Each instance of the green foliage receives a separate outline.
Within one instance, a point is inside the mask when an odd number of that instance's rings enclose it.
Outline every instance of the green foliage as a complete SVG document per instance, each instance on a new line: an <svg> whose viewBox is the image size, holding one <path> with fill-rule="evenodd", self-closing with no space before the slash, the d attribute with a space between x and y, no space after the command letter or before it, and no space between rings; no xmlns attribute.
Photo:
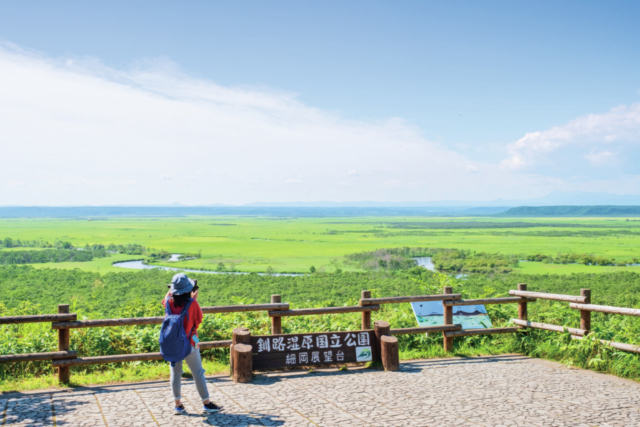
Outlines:
<svg viewBox="0 0 640 427"><path fill-rule="evenodd" d="M90 250L62 249L44 249L42 250L0 251L0 264L6 265L13 264L49 263L72 262L85 262L90 261L95 257L104 257L108 255L104 249Z"/></svg>
<svg viewBox="0 0 640 427"><path fill-rule="evenodd" d="M121 244L117 245L112 243L107 246L106 248L108 251L131 255L140 255L144 254L147 250L144 246L137 244Z"/></svg>
<svg viewBox="0 0 640 427"><path fill-rule="evenodd" d="M537 253L535 254L526 255L526 260L540 262L562 264L572 264L574 263L586 265L611 266L627 266L629 263L623 261L617 262L615 258L611 258L590 254L560 253L555 256Z"/></svg>
<svg viewBox="0 0 640 427"><path fill-rule="evenodd" d="M417 267L406 271L332 274L319 273L298 277L285 277L249 275L193 275L199 280L201 306L267 302L271 294L278 293L295 308L328 306L355 305L362 289L370 289L374 297L438 293L445 286L452 286L466 298L502 297L519 282L526 280L530 290L578 295L579 288L592 288L593 303L633 307L640 307L640 274L625 272L610 274L578 274L564 277L551 275L523 276L517 274L471 275L463 280ZM162 316L160 302L173 272L153 270L100 274L75 270L37 269L27 266L0 266L0 292L3 296L0 306L0 316L53 313L58 303L70 303L79 318L104 318ZM561 361L568 364L640 380L640 357L616 351L591 339L572 341L568 335L532 330L524 334L471 337L456 339L453 355L496 354L514 352ZM80 356L90 356L158 351L159 325L75 329L71 335L71 347L79 351ZM56 351L57 335L47 324L0 325L0 354L9 354ZM260 312L207 315L200 329L201 341L230 339L232 329L240 325L248 327L254 334L268 334L270 326L268 315ZM284 333L351 330L359 328L360 313L350 313L339 315L290 317L283 321ZM640 345L640 318L593 313L594 337ZM540 301L528 305L531 320L571 327L579 326L579 311L568 309L568 303ZM419 334L398 337L402 358L443 357L441 334L433 334L429 337ZM0 383L51 373L50 362L31 362L0 365ZM416 326L410 304L384 305L381 310L372 314L373 320L386 320L395 328ZM134 364L85 366L73 368L74 375L93 375L148 366L148 376L159 375L154 361ZM516 305L491 305L486 307L495 327L506 326L516 314ZM227 363L228 349L214 349L203 352L205 359ZM144 374L138 370L131 378Z"/></svg>
<svg viewBox="0 0 640 427"><path fill-rule="evenodd" d="M518 266L518 259L515 257L511 257L499 253L473 252L469 250L447 249L443 249L438 251L433 255L432 260L436 269L440 271L474 273L509 273L513 268Z"/></svg>
<svg viewBox="0 0 640 427"><path fill-rule="evenodd" d="M169 259L171 256L171 254L165 250L161 250L159 251L154 251L150 252L147 254L147 258L145 260L146 263L155 263L160 261Z"/></svg>
<svg viewBox="0 0 640 427"><path fill-rule="evenodd" d="M417 257L431 256L437 249L431 248L407 247L398 248L380 249L373 251L367 251L346 255L345 258L347 263L352 263L365 270L406 270L415 267L416 263L412 258Z"/></svg>

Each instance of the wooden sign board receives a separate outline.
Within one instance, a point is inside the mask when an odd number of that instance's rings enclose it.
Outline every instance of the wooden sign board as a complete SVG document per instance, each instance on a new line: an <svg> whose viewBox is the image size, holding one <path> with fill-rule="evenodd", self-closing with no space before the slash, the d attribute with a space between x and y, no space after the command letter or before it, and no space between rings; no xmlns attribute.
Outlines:
<svg viewBox="0 0 640 427"><path fill-rule="evenodd" d="M304 366L327 365L373 361L379 358L379 346L373 330L362 330L362 331L295 334L252 336L251 340L253 359L253 369L257 370Z"/></svg>

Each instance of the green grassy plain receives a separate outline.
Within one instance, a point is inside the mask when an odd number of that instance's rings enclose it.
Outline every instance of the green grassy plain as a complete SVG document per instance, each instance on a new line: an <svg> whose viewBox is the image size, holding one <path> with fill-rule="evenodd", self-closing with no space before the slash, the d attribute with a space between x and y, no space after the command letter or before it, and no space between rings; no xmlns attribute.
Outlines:
<svg viewBox="0 0 640 427"><path fill-rule="evenodd" d="M640 256L640 221L614 218L422 218L383 217L340 218L192 217L178 218L117 218L101 220L47 219L0 219L0 237L31 240L66 240L77 246L88 244L134 243L175 253L202 252L202 259L164 264L178 267L196 269L214 269L220 261L240 271L263 272L272 267L275 272L308 272L310 265L330 273L338 267L344 271L358 270L356 266L344 264L344 255L360 251L407 246L455 248L509 254L525 254L590 253L627 261ZM639 267L604 267L531 263L522 263L520 272L559 274L578 272L613 271L619 269L639 270ZM101 272L118 271L110 264L116 261L141 257L118 255L83 263L40 264L35 267L74 268Z"/></svg>
<svg viewBox="0 0 640 427"><path fill-rule="evenodd" d="M26 219L0 221L0 236L23 240L68 241L79 248L87 244L138 244L175 253L202 252L202 259L162 264L193 269L215 269L219 261L239 271L262 272L271 266L275 272L308 272L312 264L318 272L298 277L193 274L201 281L203 305L220 305L268 301L269 295L279 293L296 308L335 305L355 305L362 289L371 289L375 296L407 295L439 292L445 281L471 299L505 295L518 283L528 283L531 290L576 294L582 287L594 290L594 303L634 307L640 302L640 267L611 267L523 262L509 274L472 274L458 281L451 276L414 269L405 271L351 272L359 267L345 262L345 254L404 246L453 248L512 255L574 253L586 253L628 262L640 256L640 221L603 218L517 218L321 218L189 217L183 218L122 218L102 220ZM35 269L22 266L0 266L0 286L4 296L0 304L2 315L21 315L55 311L57 304L68 303L81 318L152 316L162 314L159 303L172 272L126 270L112 266L113 262L142 258L138 255L116 254L86 262L32 264ZM598 347L598 342L572 341L568 336L532 330L528 335L473 337L457 340L453 355L461 356L517 352L640 380L640 357ZM120 328L90 328L72 332L72 348L87 356L157 351L157 325ZM166 378L168 370L164 364L135 362L130 364L75 368L72 376L74 385ZM57 348L57 335L46 323L0 326L0 354L52 351ZM55 384L50 366L43 362L0 366L0 391L49 387ZM204 340L228 339L233 328L240 324L265 333L270 325L266 314L241 313L206 316L202 332ZM359 324L358 313L337 316L297 317L283 322L286 333L310 331L348 330ZM640 319L594 315L594 330L599 338L637 344ZM578 326L578 313L561 304L540 302L530 307L531 319L559 325ZM443 357L441 337L401 336L401 358ZM416 326L410 306L387 307L373 315L398 327ZM515 306L488 306L494 326L506 326L515 313ZM205 357L209 372L226 371L228 354L217 349ZM345 273L333 274L339 267Z"/></svg>

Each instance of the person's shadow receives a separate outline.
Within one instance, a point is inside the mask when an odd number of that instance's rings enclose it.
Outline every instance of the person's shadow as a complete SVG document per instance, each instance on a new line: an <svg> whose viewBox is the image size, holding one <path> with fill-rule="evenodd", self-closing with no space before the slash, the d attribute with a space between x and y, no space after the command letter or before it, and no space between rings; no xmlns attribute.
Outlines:
<svg viewBox="0 0 640 427"><path fill-rule="evenodd" d="M281 426L285 424L285 422L272 415L253 413L251 415L239 414L228 414L223 412L224 411L218 413L203 415L196 415L203 417L206 423L213 426L251 426L256 425Z"/></svg>

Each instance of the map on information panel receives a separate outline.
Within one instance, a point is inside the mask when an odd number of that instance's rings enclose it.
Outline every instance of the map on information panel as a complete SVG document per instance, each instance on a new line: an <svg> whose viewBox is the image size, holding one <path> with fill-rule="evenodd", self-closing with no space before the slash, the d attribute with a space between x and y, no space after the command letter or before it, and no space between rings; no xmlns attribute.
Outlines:
<svg viewBox="0 0 640 427"><path fill-rule="evenodd" d="M461 324L463 329L491 328L492 325L484 305L472 305L468 306L453 306L453 324ZM428 326L443 325L443 306L441 301L426 301L424 302L415 302L411 303L415 316L419 326Z"/></svg>
<svg viewBox="0 0 640 427"><path fill-rule="evenodd" d="M375 333L370 330L365 331L339 332L282 335L252 336L251 340L253 359L253 367L255 370L300 366L324 365L372 361L377 350Z"/></svg>

